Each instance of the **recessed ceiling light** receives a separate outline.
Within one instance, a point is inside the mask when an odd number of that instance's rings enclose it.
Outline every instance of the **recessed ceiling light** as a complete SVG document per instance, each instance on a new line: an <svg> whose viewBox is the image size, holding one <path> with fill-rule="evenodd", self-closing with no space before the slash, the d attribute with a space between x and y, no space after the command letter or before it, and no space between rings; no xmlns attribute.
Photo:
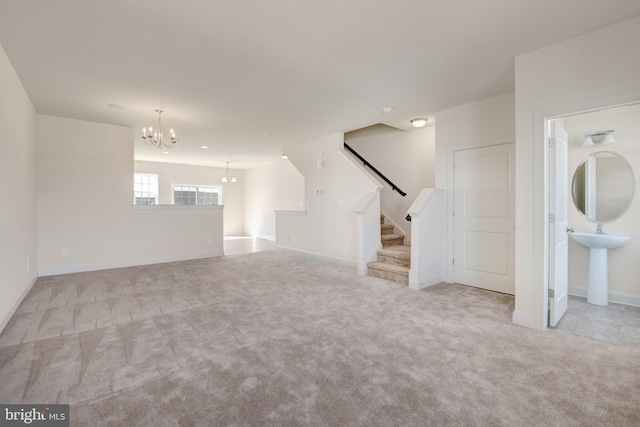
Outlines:
<svg viewBox="0 0 640 427"><path fill-rule="evenodd" d="M199 148L206 149L210 148L209 147L205 145L203 145Z"/></svg>
<svg viewBox="0 0 640 427"><path fill-rule="evenodd" d="M119 111L125 111L127 108L124 106L118 104L114 104L113 103L106 105L110 108Z"/></svg>
<svg viewBox="0 0 640 427"><path fill-rule="evenodd" d="M161 153L166 154L170 154L170 152L168 151L164 151Z"/></svg>
<svg viewBox="0 0 640 427"><path fill-rule="evenodd" d="M382 110L384 114L387 114L393 111L394 108L392 107L384 107Z"/></svg>

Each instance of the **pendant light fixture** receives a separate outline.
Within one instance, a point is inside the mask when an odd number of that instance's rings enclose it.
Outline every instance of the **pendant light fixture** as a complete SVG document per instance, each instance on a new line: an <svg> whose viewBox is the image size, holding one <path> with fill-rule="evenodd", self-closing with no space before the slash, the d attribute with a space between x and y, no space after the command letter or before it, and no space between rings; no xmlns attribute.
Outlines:
<svg viewBox="0 0 640 427"><path fill-rule="evenodd" d="M237 180L234 175L229 180L229 163L231 162L226 162L227 166L226 167L226 172L221 181L223 183L229 183L227 182L236 183L237 181Z"/></svg>

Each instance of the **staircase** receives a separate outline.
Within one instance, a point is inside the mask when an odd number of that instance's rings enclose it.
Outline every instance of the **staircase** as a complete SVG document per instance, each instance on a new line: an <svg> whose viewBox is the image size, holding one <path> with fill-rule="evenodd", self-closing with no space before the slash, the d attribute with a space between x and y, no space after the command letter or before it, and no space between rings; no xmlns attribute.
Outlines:
<svg viewBox="0 0 640 427"><path fill-rule="evenodd" d="M410 264L410 246L404 244L404 234L395 234L393 224L384 224L385 217L381 214L380 218L381 230L381 240L383 248L377 252L377 262L368 263L368 275L378 277L389 280L408 285L408 280Z"/></svg>

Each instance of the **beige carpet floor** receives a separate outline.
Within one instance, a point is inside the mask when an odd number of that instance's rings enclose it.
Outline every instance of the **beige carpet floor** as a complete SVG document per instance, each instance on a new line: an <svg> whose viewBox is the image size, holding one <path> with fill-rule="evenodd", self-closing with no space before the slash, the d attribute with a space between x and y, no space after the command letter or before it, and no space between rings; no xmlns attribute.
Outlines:
<svg viewBox="0 0 640 427"><path fill-rule="evenodd" d="M356 275L351 269L323 263L295 253L279 250L226 257L40 278L0 337L0 403L70 403L72 426L299 426L640 426L640 350L553 331L541 332L512 325L513 297L463 286L442 284L420 292L377 278Z"/></svg>

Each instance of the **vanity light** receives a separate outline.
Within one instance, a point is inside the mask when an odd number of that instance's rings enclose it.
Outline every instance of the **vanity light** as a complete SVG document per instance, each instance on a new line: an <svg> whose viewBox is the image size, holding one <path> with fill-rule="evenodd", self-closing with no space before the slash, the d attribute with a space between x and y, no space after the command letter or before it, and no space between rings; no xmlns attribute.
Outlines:
<svg viewBox="0 0 640 427"><path fill-rule="evenodd" d="M616 130L606 130L608 131L603 131L588 135L585 136L582 145L584 147L588 146L592 146L596 144L612 144L616 142L612 134Z"/></svg>
<svg viewBox="0 0 640 427"><path fill-rule="evenodd" d="M586 137L585 135L582 145L584 147L589 146L593 146L594 144L593 139L592 141L591 135L587 135Z"/></svg>

